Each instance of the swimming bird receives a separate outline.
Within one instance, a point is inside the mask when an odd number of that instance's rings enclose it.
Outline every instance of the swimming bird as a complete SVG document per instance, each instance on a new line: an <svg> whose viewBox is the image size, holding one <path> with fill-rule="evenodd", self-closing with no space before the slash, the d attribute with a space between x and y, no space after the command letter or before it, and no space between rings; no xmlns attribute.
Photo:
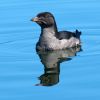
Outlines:
<svg viewBox="0 0 100 100"><path fill-rule="evenodd" d="M36 50L50 50L48 51L53 50L58 50L74 47L80 45L81 42L80 39L81 32L77 30L75 32L65 31L58 31L55 19L52 13L48 12L44 12L37 14L37 16L36 17L31 19L31 21L36 22L41 28L41 33L38 41L36 45Z"/></svg>

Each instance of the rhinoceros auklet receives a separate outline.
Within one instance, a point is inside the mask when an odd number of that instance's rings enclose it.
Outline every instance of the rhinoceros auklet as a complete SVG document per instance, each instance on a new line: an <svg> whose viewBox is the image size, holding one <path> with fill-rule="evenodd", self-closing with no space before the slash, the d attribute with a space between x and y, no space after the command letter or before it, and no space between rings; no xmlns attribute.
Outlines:
<svg viewBox="0 0 100 100"><path fill-rule="evenodd" d="M69 48L74 47L80 45L81 41L80 43L80 39L81 31L80 33L77 29L75 32L63 31L59 31L58 32L57 27L54 16L49 12L41 12L43 13L39 13L36 17L31 19L31 21L36 22L41 28L41 34L38 42L36 46L36 49L39 50L56 50Z"/></svg>

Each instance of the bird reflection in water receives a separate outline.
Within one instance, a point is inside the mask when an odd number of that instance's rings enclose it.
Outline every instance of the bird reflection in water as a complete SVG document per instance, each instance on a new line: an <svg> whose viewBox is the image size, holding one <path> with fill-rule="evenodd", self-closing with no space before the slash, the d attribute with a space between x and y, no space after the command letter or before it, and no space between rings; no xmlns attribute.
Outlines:
<svg viewBox="0 0 100 100"><path fill-rule="evenodd" d="M71 57L74 56L76 56L76 53L81 51L81 46L79 46L77 47L71 48L63 50L51 51L37 51L37 55L38 54L41 61L44 66L44 74L43 74L39 77L40 83L38 84L35 85L37 86L51 86L56 85L59 81L60 67L60 63L65 62L63 61L68 61L72 59Z"/></svg>

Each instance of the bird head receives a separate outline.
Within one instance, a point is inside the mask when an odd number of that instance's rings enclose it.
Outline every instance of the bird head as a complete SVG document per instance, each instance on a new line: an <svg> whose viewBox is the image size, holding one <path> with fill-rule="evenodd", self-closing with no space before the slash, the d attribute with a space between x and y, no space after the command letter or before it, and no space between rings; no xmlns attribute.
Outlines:
<svg viewBox="0 0 100 100"><path fill-rule="evenodd" d="M50 27L54 25L55 24L55 20L53 15L49 12L41 12L43 13L39 13L36 17L31 19L31 21L35 22L43 28L48 27Z"/></svg>

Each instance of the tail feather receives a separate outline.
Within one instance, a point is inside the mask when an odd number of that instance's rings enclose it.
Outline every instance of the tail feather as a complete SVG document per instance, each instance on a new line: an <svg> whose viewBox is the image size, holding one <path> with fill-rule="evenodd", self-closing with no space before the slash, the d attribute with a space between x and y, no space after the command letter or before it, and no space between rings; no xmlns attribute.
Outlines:
<svg viewBox="0 0 100 100"><path fill-rule="evenodd" d="M81 32L82 31L78 31L77 28L75 32L77 38L80 38Z"/></svg>

